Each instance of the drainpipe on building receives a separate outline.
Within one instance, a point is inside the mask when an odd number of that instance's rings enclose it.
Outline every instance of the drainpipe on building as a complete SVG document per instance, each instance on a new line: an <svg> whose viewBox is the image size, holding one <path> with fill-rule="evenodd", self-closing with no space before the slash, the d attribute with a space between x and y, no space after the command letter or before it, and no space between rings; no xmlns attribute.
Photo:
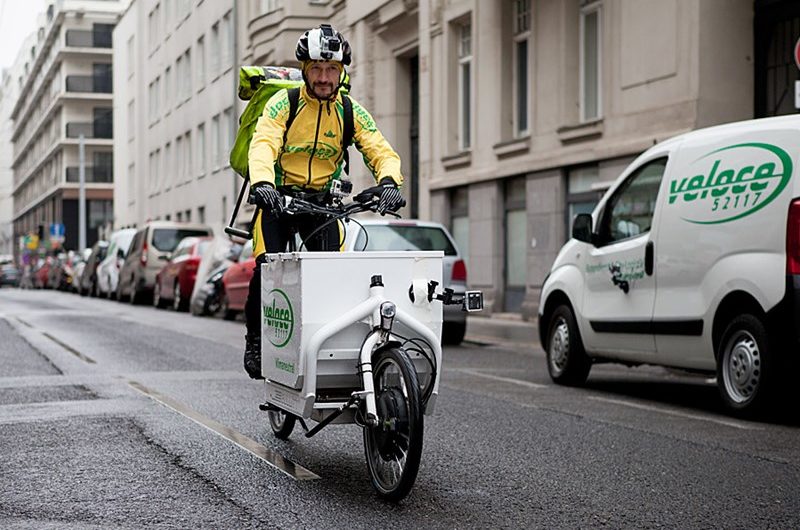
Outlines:
<svg viewBox="0 0 800 530"><path fill-rule="evenodd" d="M234 122L228 126L230 131L232 127L238 130L236 127L238 123L236 117L238 106L238 72L236 68L238 64L238 31L239 27L238 2L233 0L232 23L233 29L232 34L233 44L232 42L233 58L233 89L231 92L233 96L231 119ZM231 205L236 199L239 185L238 176L235 172L231 171L232 185ZM222 219L223 227L225 224L226 220ZM235 221L231 224L235 226Z"/></svg>
<svg viewBox="0 0 800 530"><path fill-rule="evenodd" d="M86 234L86 207L85 184L85 138L82 133L79 137L79 234L78 251L80 252L87 247Z"/></svg>

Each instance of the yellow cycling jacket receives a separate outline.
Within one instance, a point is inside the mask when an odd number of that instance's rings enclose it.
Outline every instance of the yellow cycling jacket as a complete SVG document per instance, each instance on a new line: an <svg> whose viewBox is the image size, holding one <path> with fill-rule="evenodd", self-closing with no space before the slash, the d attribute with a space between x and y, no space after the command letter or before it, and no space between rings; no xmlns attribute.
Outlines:
<svg viewBox="0 0 800 530"><path fill-rule="evenodd" d="M284 142L284 136L289 113L288 91L284 89L277 92L266 104L262 115L258 120L249 149L249 167L250 185L264 181L277 186L296 186L319 190L326 188L331 180L340 178L344 153L342 146L343 136L343 105L340 93L334 101L321 101L309 95L304 85L301 89L296 115ZM372 116L348 94L352 103L354 122L353 142L362 155L366 164L378 182L389 176L399 187L403 182L399 157L377 128ZM254 255L258 256L265 251L259 214L254 231Z"/></svg>
<svg viewBox="0 0 800 530"><path fill-rule="evenodd" d="M301 89L297 113L284 143L284 135L289 112L288 90L280 90L268 101L257 123L249 149L250 183L267 182L277 186L294 185L318 190L325 188L332 179L339 178L342 166L343 107L340 93L334 101L321 101L308 95L305 85ZM400 186L403 181L400 170L400 158L378 130L372 116L351 97L354 119L354 144L361 153L367 166L378 181L388 176Z"/></svg>

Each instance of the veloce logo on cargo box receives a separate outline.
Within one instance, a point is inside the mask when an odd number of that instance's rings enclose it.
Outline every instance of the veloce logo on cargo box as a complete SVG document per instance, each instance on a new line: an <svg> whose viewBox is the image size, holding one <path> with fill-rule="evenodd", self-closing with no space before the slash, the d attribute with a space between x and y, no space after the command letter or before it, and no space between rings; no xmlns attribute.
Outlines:
<svg viewBox="0 0 800 530"><path fill-rule="evenodd" d="M688 174L694 176L679 178L670 182L668 204L675 204L679 199L684 202L685 215L681 218L691 223L708 225L728 222L743 218L765 207L779 195L791 180L793 169L791 157L782 149L774 145L763 143L742 143L717 149L697 159L689 166ZM761 163L756 165L742 165L736 161L754 158L742 156L744 150L754 151ZM713 160L709 169L708 160Z"/></svg>
<svg viewBox="0 0 800 530"><path fill-rule="evenodd" d="M291 339L293 333L294 323L294 314L292 306L286 294L281 289L273 289L268 294L262 304L263 322L266 332L265 334L269 340L275 347L280 348L286 346Z"/></svg>

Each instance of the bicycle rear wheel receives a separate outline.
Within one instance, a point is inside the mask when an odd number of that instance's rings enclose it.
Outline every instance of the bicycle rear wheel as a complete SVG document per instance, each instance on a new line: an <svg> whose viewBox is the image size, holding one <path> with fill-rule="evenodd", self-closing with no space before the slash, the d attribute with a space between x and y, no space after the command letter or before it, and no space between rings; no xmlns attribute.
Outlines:
<svg viewBox="0 0 800 530"><path fill-rule="evenodd" d="M410 491L416 479L420 462L423 440L423 416L420 386L415 368L405 351L398 349L386 349L377 354L373 361L373 373L378 419L378 426L364 426L365 453L372 484L380 497L393 501L402 500Z"/></svg>

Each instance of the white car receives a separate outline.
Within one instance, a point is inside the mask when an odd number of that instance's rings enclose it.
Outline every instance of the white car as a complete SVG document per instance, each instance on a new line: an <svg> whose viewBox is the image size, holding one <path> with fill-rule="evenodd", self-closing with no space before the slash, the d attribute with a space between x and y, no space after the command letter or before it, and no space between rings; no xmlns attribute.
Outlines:
<svg viewBox="0 0 800 530"><path fill-rule="evenodd" d="M349 223L345 240L344 251L440 250L444 252L442 277L443 283L442 288L452 288L455 294L463 296L467 286L467 271L465 263L452 237L446 228L440 223L413 220L359 219L359 223ZM456 345L462 343L466 329L466 313L459 305L446 305L443 310L442 343Z"/></svg>
<svg viewBox="0 0 800 530"><path fill-rule="evenodd" d="M800 115L729 124L692 132L650 147L623 172L598 204L592 215L579 214L573 222L572 239L562 247L542 288L539 309L539 329L551 377L557 383L578 385L584 383L594 362L611 360L629 364L653 364L715 374L722 401L734 412L746 415L769 411L789 387L787 374L795 373L800 344L800 179L796 176L800 139Z"/></svg>
<svg viewBox="0 0 800 530"><path fill-rule="evenodd" d="M123 229L113 232L109 240L109 246L105 257L97 267L97 283L99 296L104 297L112 298L116 296L117 287L119 275L119 271L123 263L136 229Z"/></svg>

